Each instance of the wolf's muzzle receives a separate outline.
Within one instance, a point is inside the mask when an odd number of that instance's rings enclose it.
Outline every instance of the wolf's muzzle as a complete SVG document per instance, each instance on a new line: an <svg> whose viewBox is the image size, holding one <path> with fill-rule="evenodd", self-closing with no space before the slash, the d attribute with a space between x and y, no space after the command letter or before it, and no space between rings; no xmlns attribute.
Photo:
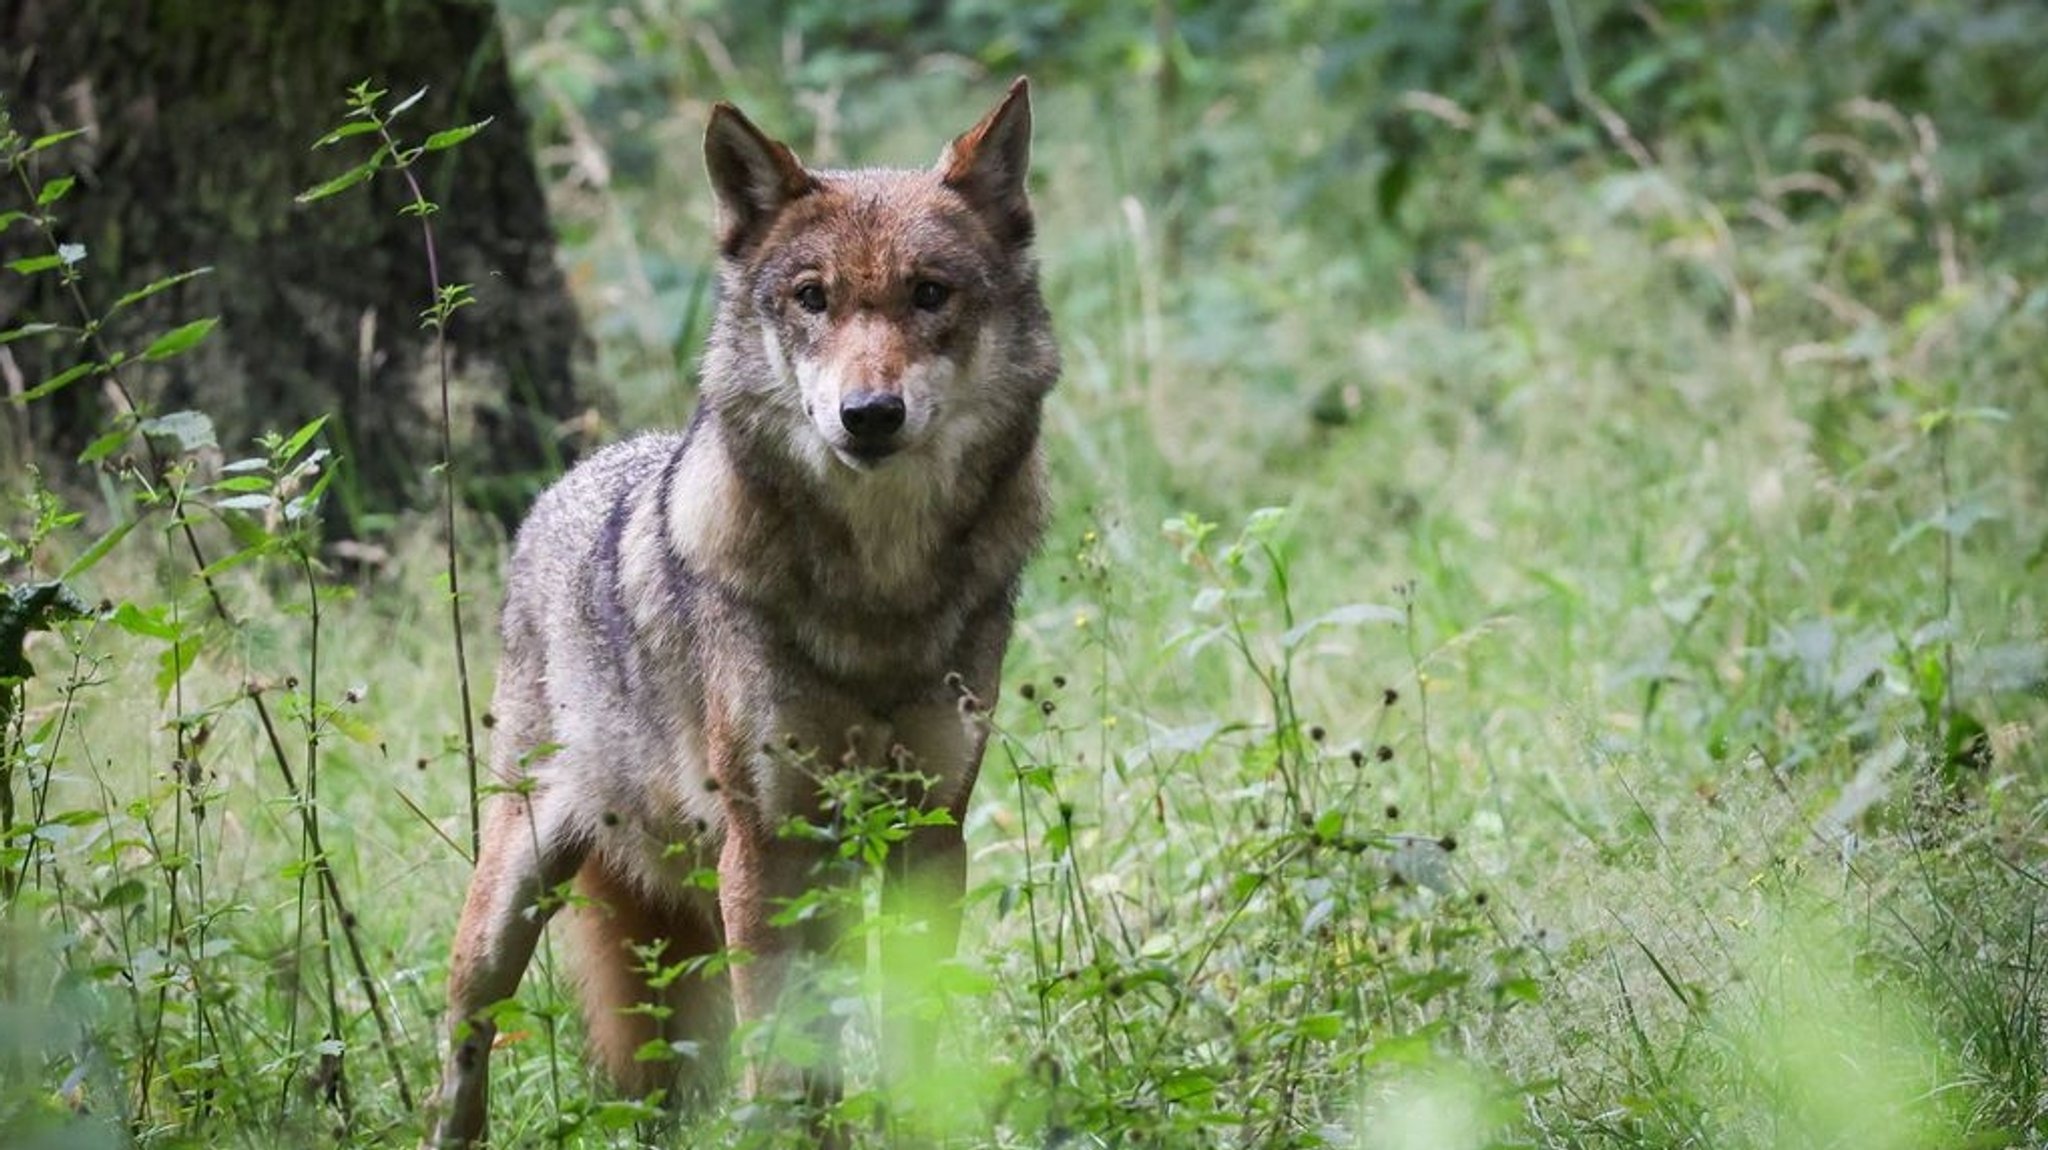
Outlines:
<svg viewBox="0 0 2048 1150"><path fill-rule="evenodd" d="M906 421L906 406L901 395L883 392L857 392L844 397L840 406L840 420L851 441L851 449L858 455L877 458L887 455L894 449L892 441Z"/></svg>

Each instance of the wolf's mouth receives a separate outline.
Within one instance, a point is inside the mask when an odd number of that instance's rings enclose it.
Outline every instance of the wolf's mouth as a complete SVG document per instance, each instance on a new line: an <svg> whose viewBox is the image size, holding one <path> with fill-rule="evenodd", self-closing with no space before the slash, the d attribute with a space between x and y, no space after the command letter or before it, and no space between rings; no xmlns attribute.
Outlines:
<svg viewBox="0 0 2048 1150"><path fill-rule="evenodd" d="M900 446L892 444L851 444L843 447L835 446L834 450L844 462L857 470L865 471L874 470L898 453Z"/></svg>

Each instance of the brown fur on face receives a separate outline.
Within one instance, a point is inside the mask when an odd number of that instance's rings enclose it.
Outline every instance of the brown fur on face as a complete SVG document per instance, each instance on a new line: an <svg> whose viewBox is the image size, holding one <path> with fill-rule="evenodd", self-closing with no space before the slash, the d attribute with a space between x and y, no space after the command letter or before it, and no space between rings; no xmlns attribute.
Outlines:
<svg viewBox="0 0 2048 1150"><path fill-rule="evenodd" d="M818 805L815 771L843 764L877 770L907 761L930 780L921 802L954 815L953 825L924 827L891 851L882 897L893 912L911 891L938 899L918 910L941 954L951 948L966 865L958 824L978 772L987 730L962 697L994 701L1021 571L1043 532L1046 498L1038 438L1041 406L1060 366L1032 257L1023 178L1029 150L1029 97L1023 83L925 172L814 172L724 105L707 130L705 159L720 204L721 298L703 368L702 401L685 435L647 435L597 453L543 494L519 535L507 576L492 769L508 792L490 797L486 834L451 958L448 1057L431 1144L467 1147L483 1134L492 1004L513 993L561 884L572 876L588 902L574 912L592 1055L622 1087L639 1093L672 1085L684 1064L644 1063L636 1055L648 1039L686 1039L715 1050L733 1018L756 1023L806 986L804 952L829 950L836 921L780 926L773 909L819 880L827 851L774 832ZM863 393L901 396L904 420L883 456L847 454L840 400ZM659 997L648 988L633 947L662 945L664 963L724 945L749 954L719 985L685 977ZM933 1046L923 1022L891 1018L885 1043L914 1074ZM838 1075L828 1061L797 1083L815 1101L833 1097ZM921 958L884 940L884 965L910 983ZM749 1088L782 1085L790 1068L749 1063ZM665 1024L633 1009L643 992L678 1012ZM685 881L695 867L718 866L716 895ZM803 748L803 768L774 748Z"/></svg>

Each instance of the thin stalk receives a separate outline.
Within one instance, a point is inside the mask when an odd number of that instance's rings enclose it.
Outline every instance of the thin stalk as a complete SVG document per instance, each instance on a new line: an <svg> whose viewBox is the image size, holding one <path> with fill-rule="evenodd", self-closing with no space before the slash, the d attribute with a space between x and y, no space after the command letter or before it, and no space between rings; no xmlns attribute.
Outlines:
<svg viewBox="0 0 2048 1150"><path fill-rule="evenodd" d="M1933 429L1933 444L1942 508L1941 616L1944 624L1942 647L1943 665L1942 736L1944 749L1954 740L1956 717L1955 612L1955 533L1949 526L1954 522L1955 504L1950 463L1949 445L1953 420L1951 415L1942 419Z"/></svg>
<svg viewBox="0 0 2048 1150"><path fill-rule="evenodd" d="M431 219L433 208L411 168L411 161L400 149L383 118L376 118L378 135L412 196L414 213L419 219L433 302L429 313L435 333L435 354L439 393L444 562L449 589L450 620L457 671L467 789L471 859L481 857L480 780L462 604L456 528L456 490L452 440L450 349L445 331L453 310L445 294Z"/></svg>
<svg viewBox="0 0 2048 1150"><path fill-rule="evenodd" d="M1430 735L1429 682L1420 650L1416 623L1415 600L1416 591L1414 583L1403 586L1401 594L1407 647L1417 691L1419 734L1425 769L1427 814L1432 826L1436 825L1438 817L1437 775Z"/></svg>
<svg viewBox="0 0 2048 1150"><path fill-rule="evenodd" d="M272 759L284 776L293 807L300 812L301 825L312 845L315 874L320 882L325 905L331 906L340 923L342 936L359 984L367 1000L403 1106L408 1109L414 1105L398 1052L396 1036L359 938L359 921L344 901L339 884L320 839L318 826L307 814L307 803L288 762L280 736L267 708L258 707L259 720L272 752Z"/></svg>

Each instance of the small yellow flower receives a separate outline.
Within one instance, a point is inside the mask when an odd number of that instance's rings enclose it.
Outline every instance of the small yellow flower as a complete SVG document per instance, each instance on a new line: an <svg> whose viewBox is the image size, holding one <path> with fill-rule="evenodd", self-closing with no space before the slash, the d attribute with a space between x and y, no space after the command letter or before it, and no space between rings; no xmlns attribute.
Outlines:
<svg viewBox="0 0 2048 1150"><path fill-rule="evenodd" d="M1090 623L1089 617L1084 613L1078 613L1075 617L1074 624L1077 629L1084 629L1088 627Z"/></svg>

